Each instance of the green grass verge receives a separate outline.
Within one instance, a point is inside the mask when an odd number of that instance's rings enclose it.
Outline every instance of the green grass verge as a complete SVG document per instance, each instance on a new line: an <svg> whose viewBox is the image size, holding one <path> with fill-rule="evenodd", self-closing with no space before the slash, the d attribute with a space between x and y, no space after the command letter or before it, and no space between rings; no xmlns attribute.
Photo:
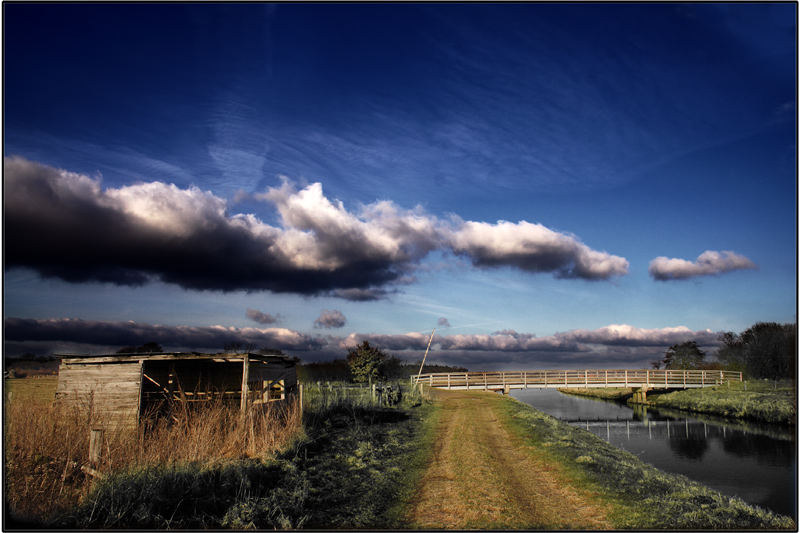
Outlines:
<svg viewBox="0 0 800 533"><path fill-rule="evenodd" d="M797 529L793 519L748 504L739 498L727 496L682 476L663 472L625 451L612 446L589 432L569 425L511 398L501 398L500 410L509 428L530 447L530 453L541 454L563 465L567 474L577 486L597 495L610 506L609 518L616 529Z"/></svg>
<svg viewBox="0 0 800 533"><path fill-rule="evenodd" d="M304 418L305 435L277 457L267 460L242 460L213 465L195 463L147 468L117 472L98 482L92 491L76 509L53 525L77 528L231 528L235 529L268 528L286 529L291 528L395 528L403 526L404 509L425 467L432 442L436 408L428 402L415 401L412 395L397 408L363 405L340 394L335 400L315 401L316 406L306 411Z"/></svg>
<svg viewBox="0 0 800 533"><path fill-rule="evenodd" d="M633 395L633 388L610 388L559 388L558 391L564 394L585 397L592 399L597 399L615 401L624 401Z"/></svg>
<svg viewBox="0 0 800 533"><path fill-rule="evenodd" d="M785 383L778 385L772 382L747 381L747 391L744 383L735 383L707 388L681 390L662 394L648 394L648 403L656 407L665 407L732 418L780 424L796 424L797 418L794 387Z"/></svg>

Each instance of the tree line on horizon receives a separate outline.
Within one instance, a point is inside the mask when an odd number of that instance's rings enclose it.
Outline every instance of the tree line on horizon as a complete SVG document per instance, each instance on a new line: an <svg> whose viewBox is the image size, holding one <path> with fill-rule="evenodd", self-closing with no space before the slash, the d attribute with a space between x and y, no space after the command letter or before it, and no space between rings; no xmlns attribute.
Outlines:
<svg viewBox="0 0 800 533"><path fill-rule="evenodd" d="M781 324L773 322L759 322L740 333L724 332L718 338L722 345L716 351L716 361L705 360L707 354L697 346L696 341L692 340L670 346L666 351L663 358L652 362L653 368L678 369L700 369L740 371L747 377L754 379L778 379L795 378L797 366L797 324Z"/></svg>

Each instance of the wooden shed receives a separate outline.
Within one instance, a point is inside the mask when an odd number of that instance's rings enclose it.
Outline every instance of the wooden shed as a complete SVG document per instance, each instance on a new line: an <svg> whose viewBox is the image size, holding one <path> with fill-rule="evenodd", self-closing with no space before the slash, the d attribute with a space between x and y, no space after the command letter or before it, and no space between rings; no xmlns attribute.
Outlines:
<svg viewBox="0 0 800 533"><path fill-rule="evenodd" d="M173 402L206 402L217 399L238 404L243 411L249 406L284 400L297 389L295 359L284 355L266 355L255 353L151 353L88 355L60 355L61 359L56 397L59 401L72 402L87 407L108 423L136 426L143 416Z"/></svg>

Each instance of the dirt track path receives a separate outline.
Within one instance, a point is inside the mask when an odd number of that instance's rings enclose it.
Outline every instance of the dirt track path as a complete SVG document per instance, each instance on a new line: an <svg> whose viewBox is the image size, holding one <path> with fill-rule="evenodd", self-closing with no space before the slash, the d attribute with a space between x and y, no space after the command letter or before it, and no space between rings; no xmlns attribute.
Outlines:
<svg viewBox="0 0 800 533"><path fill-rule="evenodd" d="M500 399L484 392L434 391L442 405L432 462L423 477L420 489L409 517L412 523L421 528L470 529L533 528L558 529L570 528L589 529L607 529L611 527L605 516L605 510L584 493L568 484L558 465L536 459L519 447L525 445L510 435L500 422L495 407Z"/></svg>

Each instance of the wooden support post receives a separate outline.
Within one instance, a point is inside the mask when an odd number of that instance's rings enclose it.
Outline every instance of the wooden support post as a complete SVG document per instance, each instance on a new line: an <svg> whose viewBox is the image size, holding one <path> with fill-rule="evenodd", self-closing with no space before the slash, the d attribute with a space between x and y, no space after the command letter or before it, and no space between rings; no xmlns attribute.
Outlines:
<svg viewBox="0 0 800 533"><path fill-rule="evenodd" d="M249 369L249 355L245 354L243 359L242 382L241 389L241 393L240 410L243 415L246 411L248 403L248 397L249 389L248 391Z"/></svg>
<svg viewBox="0 0 800 533"><path fill-rule="evenodd" d="M488 390L488 380L487 375L484 371L483 375L484 379L484 390Z"/></svg>
<svg viewBox="0 0 800 533"><path fill-rule="evenodd" d="M605 370L605 382L606 388L608 385L608 370Z"/></svg>
<svg viewBox="0 0 800 533"><path fill-rule="evenodd" d="M300 413L300 419L302 423L303 413L303 403L304 399L303 394L303 383L298 383L298 393L299 399L298 397Z"/></svg>
<svg viewBox="0 0 800 533"><path fill-rule="evenodd" d="M628 372L629 371L625 370L625 387L629 386L628 385Z"/></svg>
<svg viewBox="0 0 800 533"><path fill-rule="evenodd" d="M104 437L104 430L101 428L93 428L90 430L89 441L89 462L92 467L98 467L102 459L102 452Z"/></svg>
<svg viewBox="0 0 800 533"><path fill-rule="evenodd" d="M447 385L448 389L451 389L451 376L449 372L447 375Z"/></svg>
<svg viewBox="0 0 800 533"><path fill-rule="evenodd" d="M585 385L588 389L588 370L585 370Z"/></svg>

